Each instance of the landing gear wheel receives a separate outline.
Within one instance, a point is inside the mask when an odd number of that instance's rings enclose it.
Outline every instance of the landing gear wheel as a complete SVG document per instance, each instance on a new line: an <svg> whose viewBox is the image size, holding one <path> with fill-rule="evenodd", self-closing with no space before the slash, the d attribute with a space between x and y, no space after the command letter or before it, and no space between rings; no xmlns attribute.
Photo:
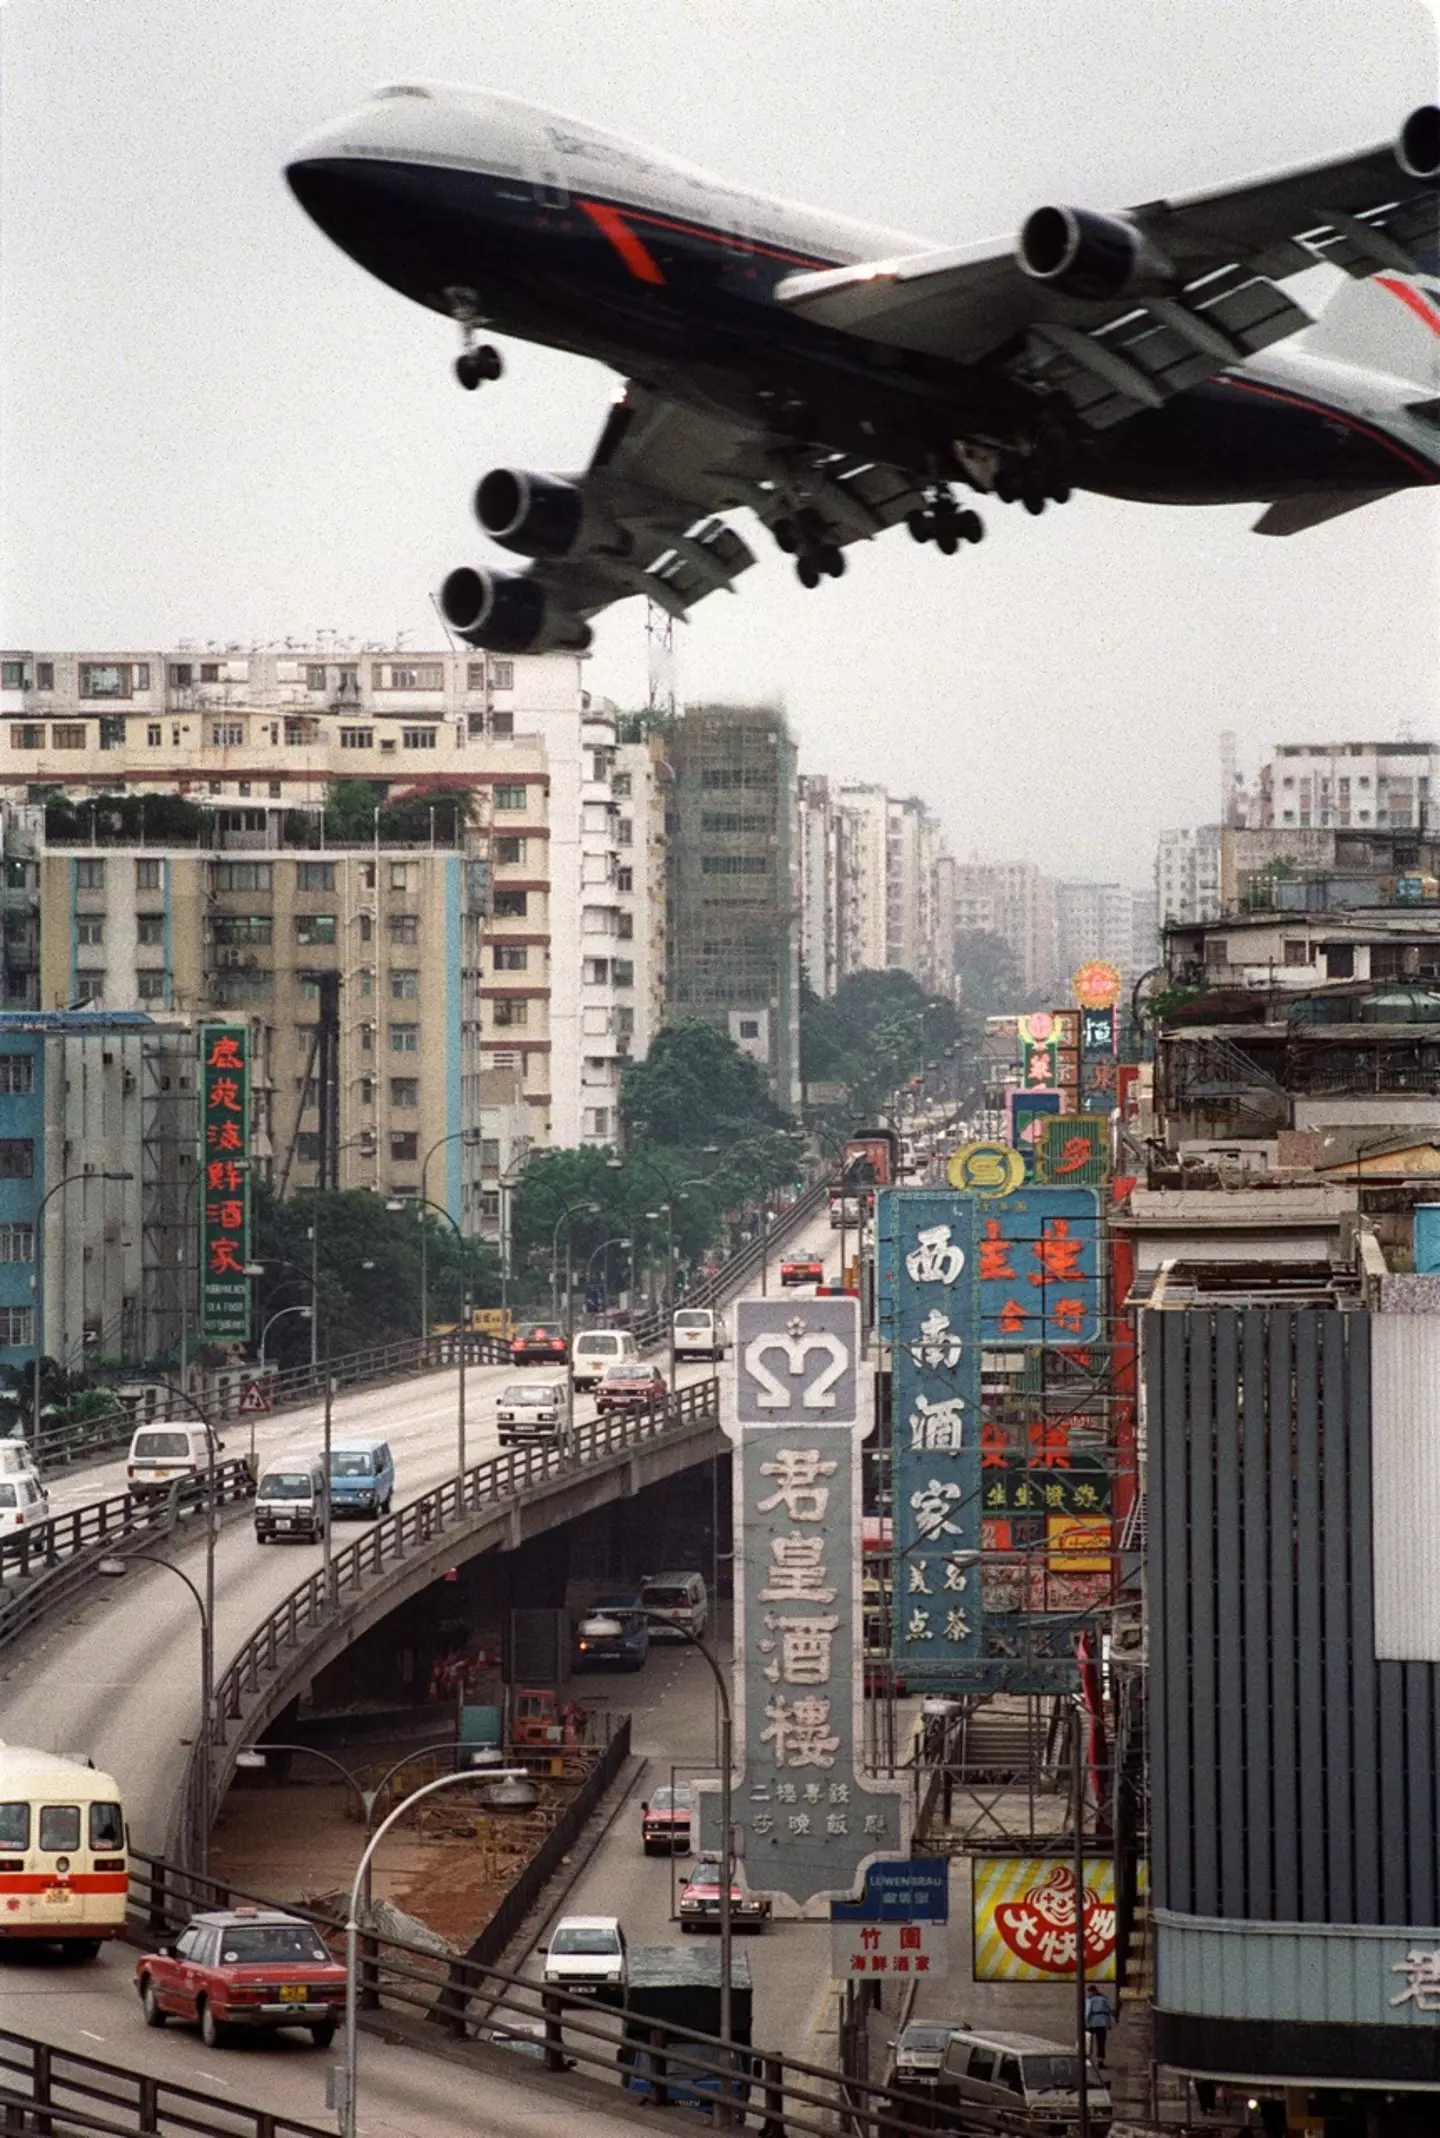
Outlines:
<svg viewBox="0 0 1440 2138"><path fill-rule="evenodd" d="M797 575L802 585L808 589L813 589L818 586L821 575L820 567L814 557L808 554L799 559L796 566Z"/></svg>
<svg viewBox="0 0 1440 2138"><path fill-rule="evenodd" d="M926 543L932 538L934 531L931 514L926 510L918 508L911 511L907 516L907 527L913 539L920 544Z"/></svg>
<svg viewBox="0 0 1440 2138"><path fill-rule="evenodd" d="M833 544L821 545L817 558L821 571L836 579L844 575L846 568L846 560L840 546Z"/></svg>
<svg viewBox="0 0 1440 2138"><path fill-rule="evenodd" d="M977 543L984 538L985 531L984 524L977 513L972 510L966 510L959 513L956 530L962 540L971 543Z"/></svg>
<svg viewBox="0 0 1440 2138"><path fill-rule="evenodd" d="M152 1980L148 1976L144 1982L141 1992L142 2008L145 2024L150 2027L159 2029L164 2026L168 2015L160 2006Z"/></svg>
<svg viewBox="0 0 1440 2138"><path fill-rule="evenodd" d="M777 546L786 554L795 554L799 545L797 532L793 522L788 518L782 518L773 524L772 533Z"/></svg>
<svg viewBox="0 0 1440 2138"><path fill-rule="evenodd" d="M994 494L1000 502L1008 504L1016 501L1019 492L1013 476L1004 470L996 475L994 483Z"/></svg>
<svg viewBox="0 0 1440 2138"><path fill-rule="evenodd" d="M798 529L813 542L817 544L823 540L826 530L824 521L818 510L812 506L806 506L795 514L795 523Z"/></svg>
<svg viewBox="0 0 1440 2138"><path fill-rule="evenodd" d="M1046 509L1048 498L1036 487L1027 487L1021 495L1025 510L1033 516L1040 516Z"/></svg>
<svg viewBox="0 0 1440 2138"><path fill-rule="evenodd" d="M1061 481L1052 485L1050 494L1053 501L1059 506L1069 502L1072 494L1070 486Z"/></svg>
<svg viewBox="0 0 1440 2138"><path fill-rule="evenodd" d="M461 385L468 391L473 391L482 383L499 379L503 374L503 359L499 351L492 344L483 344L464 350L455 363L455 374Z"/></svg>
<svg viewBox="0 0 1440 2138"><path fill-rule="evenodd" d="M937 548L944 556L952 556L957 553L960 539L958 534L947 522L935 536Z"/></svg>
<svg viewBox="0 0 1440 2138"><path fill-rule="evenodd" d="M198 2016L202 2041L206 2049L214 2049L224 2045L227 2038L227 2030L215 2020L210 2003L206 2000L201 2002Z"/></svg>

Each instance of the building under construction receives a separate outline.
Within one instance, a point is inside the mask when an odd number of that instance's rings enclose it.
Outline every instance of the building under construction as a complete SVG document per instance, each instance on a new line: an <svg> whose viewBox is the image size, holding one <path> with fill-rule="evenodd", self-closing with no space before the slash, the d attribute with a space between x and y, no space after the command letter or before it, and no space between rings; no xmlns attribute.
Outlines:
<svg viewBox="0 0 1440 2138"><path fill-rule="evenodd" d="M795 750L782 712L771 706L712 705L688 708L676 721L667 746L674 774L668 822L668 1014L671 1019L698 1018L715 1025L766 1068L777 1102L789 1109L799 1102L799 905L794 866Z"/></svg>

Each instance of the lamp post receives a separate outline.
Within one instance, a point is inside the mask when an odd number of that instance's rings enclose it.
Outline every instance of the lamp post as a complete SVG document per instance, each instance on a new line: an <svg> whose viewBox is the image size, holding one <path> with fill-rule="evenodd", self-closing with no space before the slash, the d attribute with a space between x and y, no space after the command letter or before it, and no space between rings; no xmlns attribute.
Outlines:
<svg viewBox="0 0 1440 2138"><path fill-rule="evenodd" d="M214 1667L213 1627L213 1590L209 1607L191 1578L171 1561L153 1553L138 1551L121 1558L102 1558L96 1569L100 1575L113 1578L123 1577L136 1559L162 1568L181 1580L191 1593L199 1613L201 1629L201 1726L199 1736L201 1751L201 1795L199 1833L195 1836L198 1874L203 1878L208 1875L210 1826L212 1815L213 1765L211 1732L212 1722Z"/></svg>
<svg viewBox="0 0 1440 2138"><path fill-rule="evenodd" d="M587 1291L597 1256L606 1255L609 1247L614 1244L627 1249L633 1244L627 1236L613 1235L608 1237L593 1250L586 1261L585 1276ZM602 1287L608 1299L608 1260L602 1264L601 1279Z"/></svg>
<svg viewBox="0 0 1440 2138"><path fill-rule="evenodd" d="M456 1141L475 1143L479 1141L479 1130L467 1127L450 1133L434 1141L424 1155L421 1168L420 1203L435 1209L428 1196L428 1166L436 1151ZM428 1228L421 1224L421 1338L429 1336L428 1297Z"/></svg>
<svg viewBox="0 0 1440 2138"><path fill-rule="evenodd" d="M466 1357L469 1327L469 1269L466 1252L467 1243L458 1222L445 1207L421 1197L387 1199L386 1211L399 1212L413 1206L421 1213L422 1239L424 1230L423 1212L427 1208L435 1212L453 1229L459 1250L461 1271L460 1317L457 1338L458 1367L457 1380L457 1493L462 1506L467 1465L466 1429Z"/></svg>
<svg viewBox="0 0 1440 2138"><path fill-rule="evenodd" d="M300 1303L282 1308L268 1316L262 1328L257 1350L258 1363L263 1366L266 1362L265 1357L265 1344L269 1331L274 1324L287 1315L296 1314L312 1318L313 1324L313 1306L308 1303Z"/></svg>
<svg viewBox="0 0 1440 2138"><path fill-rule="evenodd" d="M506 1198L523 1177L525 1165L523 1155L520 1163L513 1173L497 1175L501 1295L502 1331L508 1331L509 1283L511 1271L511 1233L512 1213L507 1211Z"/></svg>
<svg viewBox="0 0 1440 2138"><path fill-rule="evenodd" d="M34 1272L35 1305L34 1310L35 1351L33 1369L33 1412L32 1435L37 1447L41 1428L41 1370L44 1351L44 1263L45 1213L49 1202L63 1190L78 1181L91 1180L126 1182L134 1180L133 1172L125 1169L106 1169L101 1171L85 1170L65 1176L42 1196L36 1211L34 1234L35 1255Z"/></svg>
<svg viewBox="0 0 1440 2138"><path fill-rule="evenodd" d="M568 1205L557 1220L552 1235L552 1301L554 1297L558 1255L558 1239L561 1226L565 1228L566 1249L565 1260L565 1340L566 1386L565 1447L567 1452L573 1447L574 1431L574 1380L573 1376L574 1316L571 1258L572 1235L571 1222L576 1214L597 1214L602 1207L591 1199Z"/></svg>
<svg viewBox="0 0 1440 2138"><path fill-rule="evenodd" d="M397 1803L365 1844L351 1887L345 1930L346 1942L346 1993L342 2100L339 2115L341 2138L356 2138L358 1963L360 1926L357 1918L361 1889L377 1846L394 1823L411 1807L441 1789L476 1782L477 1777L468 1771L442 1775L407 1795ZM491 1772L485 1779L499 1778Z"/></svg>

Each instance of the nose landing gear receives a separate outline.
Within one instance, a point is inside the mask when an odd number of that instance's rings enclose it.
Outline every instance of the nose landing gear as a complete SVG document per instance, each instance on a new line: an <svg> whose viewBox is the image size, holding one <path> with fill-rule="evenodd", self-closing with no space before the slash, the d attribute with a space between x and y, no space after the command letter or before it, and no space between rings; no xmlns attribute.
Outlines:
<svg viewBox="0 0 1440 2138"><path fill-rule="evenodd" d="M502 355L492 344L479 344L465 349L455 361L454 370L459 383L468 391L476 390L483 382L498 380L503 374L504 367Z"/></svg>
<svg viewBox="0 0 1440 2138"><path fill-rule="evenodd" d="M955 555L962 542L978 543L984 536L984 524L974 510L962 509L946 489L931 493L929 502L907 515L907 524L913 539L920 544L933 540L943 555Z"/></svg>

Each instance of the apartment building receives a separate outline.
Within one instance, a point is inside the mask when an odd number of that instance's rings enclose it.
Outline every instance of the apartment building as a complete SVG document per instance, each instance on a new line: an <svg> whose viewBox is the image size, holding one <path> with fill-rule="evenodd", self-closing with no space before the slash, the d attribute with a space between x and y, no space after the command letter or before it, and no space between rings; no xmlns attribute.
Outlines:
<svg viewBox="0 0 1440 2138"><path fill-rule="evenodd" d="M795 751L782 713L768 706L713 705L686 708L667 737L673 777L667 828L669 841L667 1014L673 1019L698 1018L715 1024L766 1068L776 1100L788 1109L799 1100L799 1018L800 904L794 864Z"/></svg>
<svg viewBox="0 0 1440 2138"><path fill-rule="evenodd" d="M633 962L633 1002L621 1005L618 1032L623 1042L620 1056L644 1056L665 1015L667 923L666 898L667 842L666 819L671 770L666 758L663 737L632 718L622 719L611 789L617 805L616 833L620 855L617 882L621 954Z"/></svg>
<svg viewBox="0 0 1440 2138"><path fill-rule="evenodd" d="M1261 767L1248 803L1247 820L1252 827L1430 829L1431 796L1440 794L1440 746L1427 740L1281 744Z"/></svg>
<svg viewBox="0 0 1440 2138"><path fill-rule="evenodd" d="M855 972L884 970L888 962L889 795L882 786L865 784L839 786L835 799L838 821L838 975L842 979Z"/></svg>
<svg viewBox="0 0 1440 2138"><path fill-rule="evenodd" d="M1059 940L1058 885L1031 863L984 863L974 860L955 864L955 906L957 927L996 934L1010 946L1018 966L1022 986L1027 996L1053 995L1071 968L1062 969Z"/></svg>
<svg viewBox="0 0 1440 2138"><path fill-rule="evenodd" d="M290 1033L314 1021L307 973L327 967L344 974L345 1138L375 1129L375 1166L387 1164L391 1129L407 1151L409 1124L388 1123L380 1103L394 1080L407 1113L410 1076L366 1063L365 1030L374 1025L370 1052L391 1047L387 1025L366 1008L414 969L422 1010L389 1021L425 1028L435 1100L422 1079L417 1141L477 1127L482 1077L512 1078L522 1093L531 1143L612 1141L622 1060L648 1046L656 1021L657 977L638 1000L631 944L644 897L646 951L663 934L655 854L648 848L641 892L625 891L613 712L589 699L575 655L511 658L375 647L182 647L113 653L10 651L0 659L0 798L63 791L82 839L89 805L163 793L208 811L200 850L134 853L132 867L175 872L170 921L135 881L112 915L74 880L73 931L38 948L38 861L7 851L5 865L6 1000L71 1001L103 973L100 1001L119 1002L125 974L137 1006L215 998L208 979L223 972L232 997L252 970ZM425 797L468 789L471 827L459 851L443 838L393 852L378 836L383 805L405 801L423 832ZM375 851L331 852L322 821L327 794L338 781L368 783L374 794ZM486 1188L465 1174L456 1143L447 1162L446 1207L471 1219ZM67 852L80 875L114 861L106 889L120 894L124 871L111 834ZM270 942L219 941L201 918L201 896L215 896L222 930L270 923ZM278 1118L273 1131L303 1183L307 1128ZM275 1073L291 1088L304 1041L284 1045ZM52 884L43 902L54 926L64 901ZM254 913L238 910L269 870ZM248 854L255 884L240 890Z"/></svg>
<svg viewBox="0 0 1440 2138"><path fill-rule="evenodd" d="M1172 921L1199 921L1217 918L1221 910L1221 869L1222 829L1221 824L1163 830L1158 840L1155 867L1155 922L1160 928Z"/></svg>
<svg viewBox="0 0 1440 2138"><path fill-rule="evenodd" d="M954 981L953 925L947 935L941 918L940 865L944 852L943 835L938 821L918 798L886 798L886 967L908 971L928 992L950 996Z"/></svg>
<svg viewBox="0 0 1440 2138"><path fill-rule="evenodd" d="M823 775L801 774L797 782L796 815L796 848L801 897L801 959L806 982L816 995L828 998L834 994L840 978L842 870L841 824L830 782Z"/></svg>

